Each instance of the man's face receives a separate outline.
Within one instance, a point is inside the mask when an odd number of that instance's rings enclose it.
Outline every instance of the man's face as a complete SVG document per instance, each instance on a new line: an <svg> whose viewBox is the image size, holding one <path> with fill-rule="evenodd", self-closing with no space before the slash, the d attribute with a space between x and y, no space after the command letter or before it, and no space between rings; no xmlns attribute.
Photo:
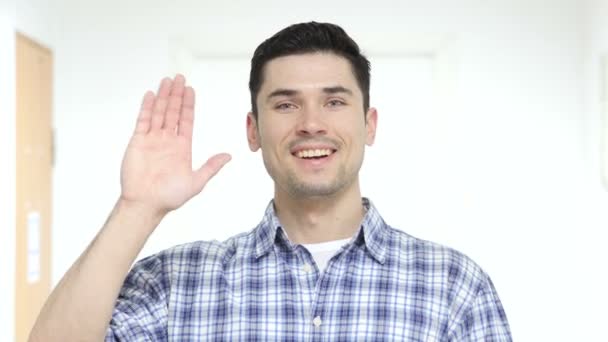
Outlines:
<svg viewBox="0 0 608 342"><path fill-rule="evenodd" d="M331 53L312 53L275 58L266 64L263 77L264 81L257 96L258 117L257 122L249 112L247 126L249 146L253 152L261 148L265 167L275 183L275 191L282 191L296 197L330 196L358 184L358 175L363 159L365 144L371 145L374 139L377 117L375 109L370 108L364 116L362 94L354 76L349 62L344 58Z"/></svg>

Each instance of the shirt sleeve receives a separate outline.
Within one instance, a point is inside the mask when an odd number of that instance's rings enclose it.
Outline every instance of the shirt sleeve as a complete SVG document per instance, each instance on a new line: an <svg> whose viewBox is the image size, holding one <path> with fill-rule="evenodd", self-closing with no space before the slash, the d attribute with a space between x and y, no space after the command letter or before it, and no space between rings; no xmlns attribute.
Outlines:
<svg viewBox="0 0 608 342"><path fill-rule="evenodd" d="M163 264L160 256L151 256L136 263L126 278L117 300L105 338L105 342L114 341L167 341L168 289L166 274L163 269Z"/></svg>
<svg viewBox="0 0 608 342"><path fill-rule="evenodd" d="M455 342L475 342L479 341L490 342L512 342L510 329L505 312L492 282L489 277L486 277L484 282L479 288L470 307L465 311L461 321L451 333L448 341Z"/></svg>

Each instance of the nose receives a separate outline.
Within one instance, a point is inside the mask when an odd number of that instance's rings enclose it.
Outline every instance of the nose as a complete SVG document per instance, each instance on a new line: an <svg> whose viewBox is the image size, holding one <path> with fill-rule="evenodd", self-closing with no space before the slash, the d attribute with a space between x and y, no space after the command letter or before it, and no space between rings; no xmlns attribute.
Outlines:
<svg viewBox="0 0 608 342"><path fill-rule="evenodd" d="M326 124L324 120L322 111L313 107L309 107L301 111L298 119L297 130L298 135L309 136L320 135L324 135L327 133L327 129Z"/></svg>

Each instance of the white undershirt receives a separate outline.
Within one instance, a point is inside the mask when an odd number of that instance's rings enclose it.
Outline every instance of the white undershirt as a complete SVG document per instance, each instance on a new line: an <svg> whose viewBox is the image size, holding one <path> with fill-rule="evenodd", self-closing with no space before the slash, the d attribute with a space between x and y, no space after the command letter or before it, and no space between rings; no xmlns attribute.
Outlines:
<svg viewBox="0 0 608 342"><path fill-rule="evenodd" d="M348 238L344 239L319 243L309 244L302 244L311 254L321 274L324 270L328 262L341 247L349 242L352 238Z"/></svg>

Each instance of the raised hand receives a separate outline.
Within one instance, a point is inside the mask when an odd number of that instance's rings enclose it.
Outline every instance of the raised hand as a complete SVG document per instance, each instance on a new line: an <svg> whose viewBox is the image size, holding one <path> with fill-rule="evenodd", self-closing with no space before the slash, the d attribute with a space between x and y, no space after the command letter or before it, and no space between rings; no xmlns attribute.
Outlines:
<svg viewBox="0 0 608 342"><path fill-rule="evenodd" d="M194 90L185 84L185 78L178 74L174 79L166 78L162 80L157 94L148 91L144 96L134 133L126 150L121 169L121 199L126 202L142 206L161 215L178 208L202 190L207 183L231 158L229 154L224 153L215 155L208 159L206 163L196 170L192 170L192 140L195 98Z"/></svg>

